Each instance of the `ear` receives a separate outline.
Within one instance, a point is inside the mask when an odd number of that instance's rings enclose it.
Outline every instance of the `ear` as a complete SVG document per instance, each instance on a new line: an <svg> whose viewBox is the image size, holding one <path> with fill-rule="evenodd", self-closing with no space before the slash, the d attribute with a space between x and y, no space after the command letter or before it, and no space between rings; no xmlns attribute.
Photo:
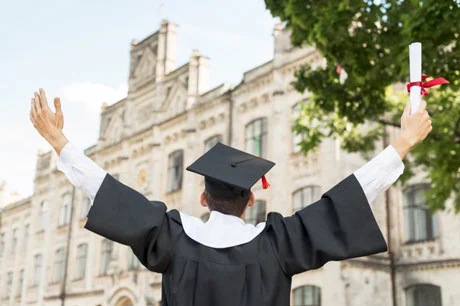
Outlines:
<svg viewBox="0 0 460 306"><path fill-rule="evenodd" d="M205 194L203 191L200 197L200 202L203 207L208 207L208 205Z"/></svg>
<svg viewBox="0 0 460 306"><path fill-rule="evenodd" d="M248 202L247 207L252 207L254 205L255 199L253 192L251 192L250 195Z"/></svg>

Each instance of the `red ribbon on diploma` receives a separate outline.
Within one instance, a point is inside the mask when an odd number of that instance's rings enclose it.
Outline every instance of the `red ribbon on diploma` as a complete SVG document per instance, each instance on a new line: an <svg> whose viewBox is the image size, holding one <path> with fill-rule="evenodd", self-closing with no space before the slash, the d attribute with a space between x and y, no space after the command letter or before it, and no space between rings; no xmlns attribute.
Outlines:
<svg viewBox="0 0 460 306"><path fill-rule="evenodd" d="M430 80L431 81L423 82L430 76L426 75L422 75L422 81L415 82L411 82L406 85L407 87L407 91L410 92L410 88L413 86L420 86L421 88L421 93L422 95L426 95L430 94L425 90L425 88L429 88L435 86L437 86L443 84L447 84L450 82L445 79L441 77Z"/></svg>

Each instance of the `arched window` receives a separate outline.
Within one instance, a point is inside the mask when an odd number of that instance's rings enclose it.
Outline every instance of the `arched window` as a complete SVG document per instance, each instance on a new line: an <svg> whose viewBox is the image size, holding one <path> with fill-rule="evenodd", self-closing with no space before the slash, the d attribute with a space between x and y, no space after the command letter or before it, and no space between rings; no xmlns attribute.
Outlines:
<svg viewBox="0 0 460 306"><path fill-rule="evenodd" d="M65 252L64 248L60 248L56 250L55 255L54 263L53 276L53 283L57 283L62 281L64 274L64 270Z"/></svg>
<svg viewBox="0 0 460 306"><path fill-rule="evenodd" d="M315 185L310 185L312 186L307 186L300 189L299 189L293 193L293 210L296 211L300 210L304 208L315 201L319 199L321 195L320 192L320 187Z"/></svg>
<svg viewBox="0 0 460 306"><path fill-rule="evenodd" d="M85 276L86 265L88 244L87 243L83 243L78 245L77 250L76 267L75 276L75 280L83 279Z"/></svg>
<svg viewBox="0 0 460 306"><path fill-rule="evenodd" d="M168 160L168 168L167 189L167 193L172 192L181 189L182 185L183 167L183 150L179 150L170 154Z"/></svg>
<svg viewBox="0 0 460 306"><path fill-rule="evenodd" d="M205 152L209 151L211 148L219 142L222 142L223 140L223 139L222 135L216 135L209 138L205 141Z"/></svg>
<svg viewBox="0 0 460 306"><path fill-rule="evenodd" d="M316 286L306 285L308 286L305 286L299 287L293 290L293 294L294 306L321 306L321 288Z"/></svg>
<svg viewBox="0 0 460 306"><path fill-rule="evenodd" d="M255 225L261 222L264 222L266 218L266 202L263 200L256 200L253 206L246 209L245 219L246 223L254 224Z"/></svg>
<svg viewBox="0 0 460 306"><path fill-rule="evenodd" d="M40 284L41 272L43 264L43 258L41 254L37 254L34 258L34 270L32 283L34 286L38 286Z"/></svg>
<svg viewBox="0 0 460 306"><path fill-rule="evenodd" d="M70 220L71 205L72 199L72 195L69 193L65 193L67 194L64 194L61 200L60 207L59 216L59 220L58 225L60 226L64 225L69 224Z"/></svg>
<svg viewBox="0 0 460 306"><path fill-rule="evenodd" d="M262 157L266 157L267 151L267 118L260 118L253 121L246 125L245 132L245 150L249 153Z"/></svg>
<svg viewBox="0 0 460 306"><path fill-rule="evenodd" d="M210 214L209 212L205 213L199 218L204 222L207 222L209 220Z"/></svg>
<svg viewBox="0 0 460 306"><path fill-rule="evenodd" d="M430 210L426 208L425 191L430 188L428 184L424 184L422 185L417 185L407 188L404 192L403 202L404 208L404 223L405 239L406 243L423 241L432 240L439 237L439 231L438 218L437 214L433 215Z"/></svg>
<svg viewBox="0 0 460 306"><path fill-rule="evenodd" d="M42 201L39 208L38 217L38 230L44 230L47 222L47 210L48 206L47 201Z"/></svg>
<svg viewBox="0 0 460 306"><path fill-rule="evenodd" d="M109 269L109 265L112 257L113 243L113 242L107 239L104 239L101 243L101 257L99 273L101 275L107 275Z"/></svg>
<svg viewBox="0 0 460 306"><path fill-rule="evenodd" d="M405 289L406 295L406 306L442 306L441 293L441 288L437 286L429 284L417 284L409 287Z"/></svg>

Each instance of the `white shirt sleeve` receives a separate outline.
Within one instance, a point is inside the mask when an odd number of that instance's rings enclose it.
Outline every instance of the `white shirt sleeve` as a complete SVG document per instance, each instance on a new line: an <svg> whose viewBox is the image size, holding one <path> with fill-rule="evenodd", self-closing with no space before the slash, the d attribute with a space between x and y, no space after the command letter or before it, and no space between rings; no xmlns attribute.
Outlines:
<svg viewBox="0 0 460 306"><path fill-rule="evenodd" d="M361 185L369 203L375 200L378 195L390 187L404 171L404 165L400 157L395 148L389 145L381 152L370 161L365 164L353 173Z"/></svg>
<svg viewBox="0 0 460 306"><path fill-rule="evenodd" d="M100 167L83 153L84 152L78 150L69 142L64 147L61 152L57 161L57 168L64 173L69 180L75 187L82 188L90 197L94 199L107 173L107 172Z"/></svg>

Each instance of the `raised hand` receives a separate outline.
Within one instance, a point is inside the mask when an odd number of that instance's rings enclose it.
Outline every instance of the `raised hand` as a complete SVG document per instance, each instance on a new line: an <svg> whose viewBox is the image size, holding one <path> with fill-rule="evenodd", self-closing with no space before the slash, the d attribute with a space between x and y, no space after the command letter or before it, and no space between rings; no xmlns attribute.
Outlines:
<svg viewBox="0 0 460 306"><path fill-rule="evenodd" d="M431 131L432 129L432 123L429 115L426 109L426 102L422 100L416 113L410 116L410 107L411 109L410 101L408 101L405 107L403 114L401 118L401 125L402 131L404 135L412 146L424 140Z"/></svg>
<svg viewBox="0 0 460 306"><path fill-rule="evenodd" d="M401 126L402 132L391 144L396 150L402 159L404 158L407 153L411 150L414 145L424 140L431 131L432 129L432 123L429 115L426 109L426 102L424 101L421 102L418 110L414 115L410 115L410 101L408 101L404 110L403 114L401 118Z"/></svg>
<svg viewBox="0 0 460 306"><path fill-rule="evenodd" d="M45 91L41 88L40 87L39 92L34 92L34 98L32 98L32 100L40 105L42 110L47 112L47 115L53 124L59 128L61 130L62 130L64 122L63 117L61 106L60 98L56 97L55 99L54 97L54 104L56 112L53 112L49 106L46 95Z"/></svg>
<svg viewBox="0 0 460 306"><path fill-rule="evenodd" d="M68 142L67 140L62 132L64 121L63 115L61 107L61 103L59 98L54 98L54 105L57 112L53 113L48 104L44 90L40 88L40 94L34 91L34 98L31 99L30 120L35 128L40 134L43 137L50 143L59 154L64 146Z"/></svg>

